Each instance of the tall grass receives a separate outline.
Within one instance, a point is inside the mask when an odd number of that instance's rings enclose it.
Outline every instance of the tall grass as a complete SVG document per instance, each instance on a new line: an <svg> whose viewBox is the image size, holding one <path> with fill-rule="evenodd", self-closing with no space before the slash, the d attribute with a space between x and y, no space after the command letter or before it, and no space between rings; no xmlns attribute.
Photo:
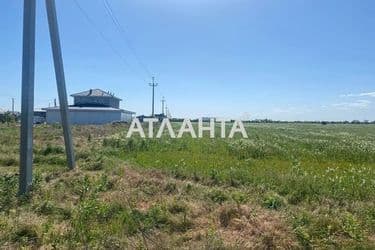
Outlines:
<svg viewBox="0 0 375 250"><path fill-rule="evenodd" d="M193 139L187 136L181 139L172 139L167 136L158 139L126 138L127 126L74 126L73 130L78 170L67 171L61 126L37 126L34 131L34 184L31 195L26 197L17 197L19 136L19 127L0 126L0 244L21 248L30 245L37 247L46 246L68 248L136 248L161 247L158 242L169 243L172 248L182 244L186 246L195 241L200 242L198 246L223 248L228 242L220 238L220 232L243 220L249 220L253 223L259 211L247 211L244 207L260 206L268 217L277 214L285 219L302 248L374 248L375 229L375 126L371 125L261 124L251 124L246 127L250 139L236 138L232 139L210 138ZM141 175L137 177L124 171L124 165L130 165L141 173L150 173L152 181ZM207 229L205 236L191 236L191 232L203 227ZM261 246L271 246L273 237L263 236ZM153 233L167 237L165 241L150 239ZM212 224L201 226L209 218L213 218ZM127 187L122 182L126 176L129 182ZM164 173L153 175L154 171ZM179 124L172 124L177 129Z"/></svg>

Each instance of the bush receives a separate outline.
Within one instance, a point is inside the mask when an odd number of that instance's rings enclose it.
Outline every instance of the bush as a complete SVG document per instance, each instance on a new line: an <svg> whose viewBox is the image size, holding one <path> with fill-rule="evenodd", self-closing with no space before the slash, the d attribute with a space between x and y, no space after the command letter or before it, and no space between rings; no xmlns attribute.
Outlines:
<svg viewBox="0 0 375 250"><path fill-rule="evenodd" d="M221 204L226 201L227 201L229 197L222 191L217 189L214 190L208 193L208 198L212 200L213 202Z"/></svg>
<svg viewBox="0 0 375 250"><path fill-rule="evenodd" d="M29 246L39 246L41 242L41 240L39 237L36 229L35 226L27 225L22 225L14 231L10 237L12 242L22 244L20 245Z"/></svg>
<svg viewBox="0 0 375 250"><path fill-rule="evenodd" d="M285 204L284 199L279 195L275 193L271 192L272 193L267 193L264 197L263 205L267 208L277 210L284 206Z"/></svg>

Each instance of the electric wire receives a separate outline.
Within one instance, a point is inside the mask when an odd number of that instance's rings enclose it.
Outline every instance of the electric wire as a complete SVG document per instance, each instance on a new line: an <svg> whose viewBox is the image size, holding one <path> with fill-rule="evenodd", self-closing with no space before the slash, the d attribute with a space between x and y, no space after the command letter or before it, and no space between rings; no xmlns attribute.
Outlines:
<svg viewBox="0 0 375 250"><path fill-rule="evenodd" d="M112 51L115 54L120 58L122 62L126 67L128 69L129 69L139 77L143 80L142 81L146 82L142 75L141 77L135 70L134 71L123 55L112 45L110 41L104 34L96 25L94 21L90 17L87 13L78 2L77 0L73 0L76 6L80 11L86 20L99 35L102 39L108 46Z"/></svg>
<svg viewBox="0 0 375 250"><path fill-rule="evenodd" d="M128 37L127 32L123 25L122 26L118 19L114 13L113 9L108 1L109 0L104 0L102 1L108 15L118 31L122 36L127 46L133 54L141 68L145 71L148 76L148 77L152 77L153 75L149 69L146 65L140 58L135 48L132 44L131 40Z"/></svg>

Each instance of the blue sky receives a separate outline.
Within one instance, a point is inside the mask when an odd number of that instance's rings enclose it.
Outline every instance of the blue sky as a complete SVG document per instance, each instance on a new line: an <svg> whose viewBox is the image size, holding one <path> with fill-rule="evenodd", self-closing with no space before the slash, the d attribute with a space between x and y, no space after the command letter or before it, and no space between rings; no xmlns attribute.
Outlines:
<svg viewBox="0 0 375 250"><path fill-rule="evenodd" d="M266 118L288 120L375 120L375 2L371 0L308 0L140 0L134 1L108 0L137 54L127 46L123 35L117 31L105 10L103 0L76 0L94 21L96 29L90 25L72 0L56 0L63 52L67 87L69 94L93 88L99 88L113 92L123 99L122 107L140 114L151 112L151 89L148 85L150 77L137 60L138 57L155 76L159 85L156 89L156 111L161 109L160 98L165 96L172 115L182 117L209 116L222 116L234 118ZM22 28L23 0L1 0L0 5L0 109L10 109L12 96L16 99L16 110L20 108ZM44 2L38 0L37 17L36 73L35 90L35 108L47 107L57 96ZM95 30L99 29L110 42L110 47ZM112 46L120 55L113 53Z"/></svg>

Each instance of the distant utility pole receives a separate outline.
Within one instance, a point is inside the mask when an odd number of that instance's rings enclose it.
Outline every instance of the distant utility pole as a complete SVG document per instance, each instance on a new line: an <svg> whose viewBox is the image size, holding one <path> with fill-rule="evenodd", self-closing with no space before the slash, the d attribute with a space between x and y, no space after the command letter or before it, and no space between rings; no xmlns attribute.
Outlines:
<svg viewBox="0 0 375 250"><path fill-rule="evenodd" d="M154 92L156 86L158 86L158 83L155 83L155 77L152 77L152 83L149 83L149 84L152 88L152 116L154 116L154 94L155 90Z"/></svg>
<svg viewBox="0 0 375 250"><path fill-rule="evenodd" d="M57 107L56 97L54 100L54 107Z"/></svg>
<svg viewBox="0 0 375 250"><path fill-rule="evenodd" d="M20 164L19 187L19 194L24 194L28 192L32 184L33 138L33 123L34 101L34 84L35 62L35 33L36 11L36 0L24 0L23 27L23 46L22 69L22 89L21 112L21 127L20 150ZM55 0L46 0L47 14L54 62L56 79L59 97L61 118L64 135L65 147L67 155L68 165L71 169L75 167L73 147L68 116L68 108L63 66L57 20L55 4Z"/></svg>
<svg viewBox="0 0 375 250"><path fill-rule="evenodd" d="M162 105L162 115L166 114L165 113L164 110L164 106L166 101L164 96L163 96L161 101Z"/></svg>
<svg viewBox="0 0 375 250"><path fill-rule="evenodd" d="M170 118L170 115L169 110L166 104L165 109L165 114L167 118Z"/></svg>
<svg viewBox="0 0 375 250"><path fill-rule="evenodd" d="M15 111L14 107L14 103L15 99L13 97L12 99L12 113L13 115Z"/></svg>

